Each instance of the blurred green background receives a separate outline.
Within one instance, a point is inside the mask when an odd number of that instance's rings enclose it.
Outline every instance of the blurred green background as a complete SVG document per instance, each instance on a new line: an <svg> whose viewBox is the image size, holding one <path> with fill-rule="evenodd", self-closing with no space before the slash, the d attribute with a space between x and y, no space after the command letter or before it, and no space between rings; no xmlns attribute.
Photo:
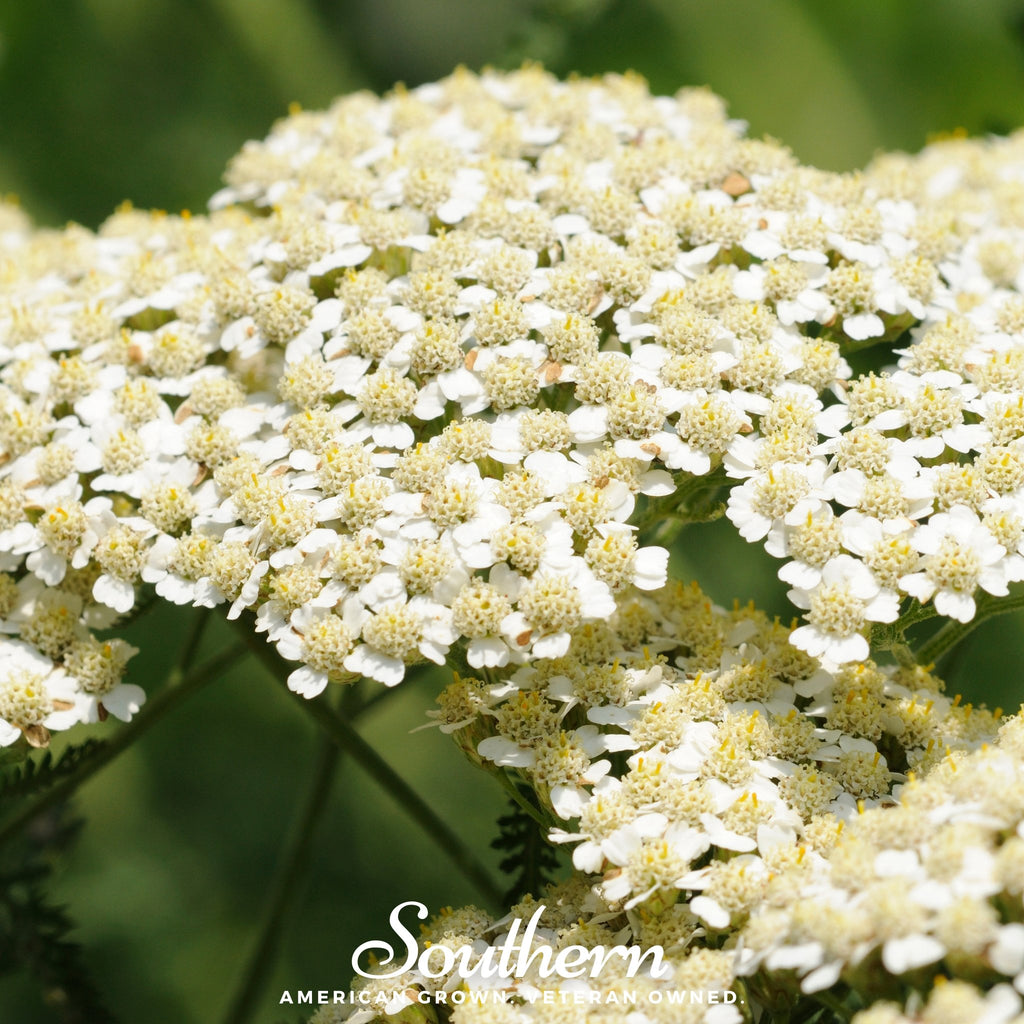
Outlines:
<svg viewBox="0 0 1024 1024"><path fill-rule="evenodd" d="M933 131L1004 132L1024 123L1024 1L1015 0L451 0L0 0L0 192L15 193L39 223L97 225L120 200L171 210L202 208L229 158L247 138L262 136L293 100L314 109L343 91L433 80L462 63L474 68L539 58L558 73L637 69L661 92L706 83L729 100L733 115L788 143L802 159L835 169L855 168L883 148L917 149ZM251 662L244 662L147 736L84 789L77 806L90 823L58 868L56 898L71 905L88 965L120 1020L206 1024L220 1019L255 934L283 837L303 798L317 742L306 716ZM313 850L310 870L254 1021L263 1024L299 1018L276 1005L282 989L345 987L353 946L386 933L386 914L399 900L420 899L433 908L474 900L474 891L359 770L344 763ZM493 866L498 856L486 849L503 802L495 783L469 767L436 730L414 733L437 685L429 679L403 689L363 723L364 734L382 748L395 748L394 764ZM721 602L750 598L789 616L774 563L722 522L687 534L673 570L696 578ZM1017 706L1023 689L1015 668L1024 662L1021 618L990 621L963 646L946 672L953 687L994 704ZM137 625L134 679L155 690L188 621L188 612L167 607ZM0 1022L35 1024L57 1020L25 979L1 979ZM207 652L230 641L222 628L207 636Z"/></svg>

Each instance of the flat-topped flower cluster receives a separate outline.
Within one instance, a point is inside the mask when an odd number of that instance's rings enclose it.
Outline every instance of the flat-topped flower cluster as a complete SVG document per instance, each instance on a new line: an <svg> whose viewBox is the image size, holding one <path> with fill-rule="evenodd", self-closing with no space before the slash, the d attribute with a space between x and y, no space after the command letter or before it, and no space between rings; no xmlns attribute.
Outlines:
<svg viewBox="0 0 1024 1024"><path fill-rule="evenodd" d="M738 992L767 1008L841 989L859 1024L1020 1021L1023 984L1021 720L960 704L902 645L906 626L932 613L967 624L1024 577L1024 138L937 142L917 156L883 155L861 174L835 174L803 166L781 144L748 138L715 96L697 89L657 98L633 75L561 82L532 66L513 73L465 73L410 91L343 97L324 113L295 112L238 155L204 216L119 210L99 229L36 230L13 205L0 208L0 746L46 746L52 730L137 712L145 693L122 677L135 650L116 631L151 599L215 609L262 635L293 667L287 684L306 698L365 676L392 687L422 661L459 669L432 718L474 760L511 784L553 843L572 844L573 879L547 894L544 940L559 949L627 940L669 951L674 988ZM721 515L775 557L804 623L786 627L745 606L726 610L669 578L669 545L681 526ZM463 1022L622 1018L621 1006L548 1008L549 980L526 977L511 987L512 1003L450 1005L440 1017ZM665 979L606 976L603 987L653 996L629 1021L732 1023L741 1009L659 1002ZM470 908L431 924L423 941L485 953L503 942L501 921ZM428 979L411 972L380 1016L437 1021L412 996ZM880 647L898 652L898 667L871 660Z"/></svg>
<svg viewBox="0 0 1024 1024"><path fill-rule="evenodd" d="M894 621L913 599L964 622L973 616L978 588L996 596L1024 575L1024 299L1024 141L945 142L916 157L883 157L863 174L837 175L802 166L779 144L746 138L715 97L698 90L655 98L632 76L562 83L533 67L511 74L463 72L412 92L344 97L325 114L294 113L236 157L207 217L120 210L99 229L32 230L15 209L3 208L0 289L0 622L9 637L0 660L1 739L45 743L48 730L112 713L128 718L144 695L120 680L133 648L95 635L136 610L142 595L256 616L256 626L296 668L290 685L305 696L364 675L393 686L416 661L444 662L454 644L474 670L495 670L565 656L573 632L612 613L616 595L665 584L668 552L644 526L713 515L719 489L730 486L727 513L743 536L786 561L779 572L807 617L792 642L833 667L867 658L871 626ZM853 378L846 353L899 338L896 369Z"/></svg>

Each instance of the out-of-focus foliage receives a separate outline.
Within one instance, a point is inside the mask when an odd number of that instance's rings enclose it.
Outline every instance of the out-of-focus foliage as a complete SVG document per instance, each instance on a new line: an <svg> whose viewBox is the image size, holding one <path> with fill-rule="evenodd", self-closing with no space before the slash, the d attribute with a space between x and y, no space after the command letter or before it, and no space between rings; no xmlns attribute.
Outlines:
<svg viewBox="0 0 1024 1024"><path fill-rule="evenodd" d="M400 80L412 85L442 76L458 63L507 65L538 58L560 74L635 69L649 78L654 90L672 92L682 84L707 84L730 101L735 115L790 144L801 159L834 169L854 168L880 148L918 148L930 132L964 129L970 133L1009 130L1024 120L1024 4L1015 0L877 0L871 4L806 0L525 0L194 0L50 0L42 5L0 0L0 188L18 193L36 218L55 223L71 218L93 226L122 199L167 209L198 208L217 184L223 165L247 137L260 137L291 101L317 108L339 92L364 87L381 90Z"/></svg>
<svg viewBox="0 0 1024 1024"><path fill-rule="evenodd" d="M143 206L198 209L218 186L225 163L247 138L261 137L291 102L318 108L340 92L436 79L461 62L473 67L541 59L559 74L635 69L649 78L654 92L705 83L729 100L734 115L788 143L802 160L835 169L854 169L881 148L917 149L933 131L1004 132L1024 123L1024 3L1019 0L836 0L346 0L0 0L0 192L16 192L37 222L97 224L125 197ZM57 900L69 903L86 962L111 1008L123 1019L206 1024L221 1015L259 922L261 901L315 756L316 740L308 723L253 662L247 662L157 728L84 790L77 806L89 822L75 849L58 862ZM345 764L314 849L308 885L291 921L256 1024L294 1019L276 1004L283 988L343 988L353 945L387 933L386 914L397 901L415 898L437 907L472 900L475 894L353 765ZM495 837L499 795L433 730L412 735L391 760L479 850ZM762 608L784 609L774 563L757 557L721 523L692 530L695 547L673 566L683 579L695 574L714 598L754 597ZM1011 703L1015 679L997 693L986 666L1024 659L1017 620L998 620L981 628L943 674L975 699ZM134 642L144 649L132 669L148 686L159 681L185 626L185 614L167 607L140 621ZM406 688L363 723L364 735L378 742L419 725L433 685L429 678ZM26 1024L59 1021L25 982L0 978L0 1020ZM226 632L211 631L208 651L229 642ZM996 643L1019 647L986 661Z"/></svg>

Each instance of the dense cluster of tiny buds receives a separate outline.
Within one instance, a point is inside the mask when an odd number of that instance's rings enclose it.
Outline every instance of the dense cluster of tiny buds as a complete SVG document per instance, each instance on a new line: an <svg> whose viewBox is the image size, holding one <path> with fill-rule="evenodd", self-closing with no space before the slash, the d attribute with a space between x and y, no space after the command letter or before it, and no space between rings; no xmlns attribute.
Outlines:
<svg viewBox="0 0 1024 1024"><path fill-rule="evenodd" d="M716 608L695 585L622 598L609 622L579 627L566 654L480 679L459 678L441 695L435 719L473 759L530 786L553 826L550 841L575 844L571 879L515 906L497 922L473 908L445 912L423 929L419 948L473 949L470 969L523 935L508 930L545 906L532 948L604 950L616 944L664 951L665 974L624 976L606 962L597 980L539 976L535 967L494 981L424 973L422 961L398 978L358 980L358 998L321 1009L310 1024L432 1019L440 998L454 1023L627 1019L642 1024L683 1021L735 1024L780 999L807 1004L838 984L856 994L859 1024L945 1024L946 1020L1021 1022L1024 955L1020 902L1024 887L1024 718L1007 718L944 696L941 682L923 669L881 667L868 660L829 670L787 642L792 630L749 607ZM709 1001L710 991L738 993L737 1003ZM898 1003L892 995L910 975L915 979ZM690 989L704 994L687 1006Z"/></svg>

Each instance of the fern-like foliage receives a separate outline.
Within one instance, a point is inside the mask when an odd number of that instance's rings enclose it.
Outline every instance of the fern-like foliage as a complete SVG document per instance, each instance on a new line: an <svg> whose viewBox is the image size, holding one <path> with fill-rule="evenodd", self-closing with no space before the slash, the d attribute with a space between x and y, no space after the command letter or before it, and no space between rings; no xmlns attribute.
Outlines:
<svg viewBox="0 0 1024 1024"><path fill-rule="evenodd" d="M511 905L519 901L528 893L539 894L544 885L552 881L560 862L554 851L546 841L540 826L516 801L510 799L510 812L498 819L499 835L491 844L492 848L508 853L500 862L499 867L506 874L514 878L504 896L505 905Z"/></svg>
<svg viewBox="0 0 1024 1024"><path fill-rule="evenodd" d="M80 947L67 938L73 926L64 909L47 902L43 884L48 869L37 868L30 874L0 879L0 974L26 969L37 981L45 1003L52 1007L60 1024L112 1024L116 1020L105 1006L82 964Z"/></svg>
<svg viewBox="0 0 1024 1024"><path fill-rule="evenodd" d="M4 849L4 860L0 864L0 975L25 972L37 982L44 1003L52 1009L54 1021L60 1024L116 1024L116 1019L104 1004L83 963L80 946L69 938L74 926L64 908L49 901L45 890L55 860L73 841L81 826L81 820L68 818L64 807L57 807L38 816L19 839Z"/></svg>
<svg viewBox="0 0 1024 1024"><path fill-rule="evenodd" d="M61 779L74 773L82 763L92 757L105 745L105 740L89 739L80 744L67 747L57 758L47 749L41 757L28 759L0 775L0 807L7 806L12 802L40 792Z"/></svg>

